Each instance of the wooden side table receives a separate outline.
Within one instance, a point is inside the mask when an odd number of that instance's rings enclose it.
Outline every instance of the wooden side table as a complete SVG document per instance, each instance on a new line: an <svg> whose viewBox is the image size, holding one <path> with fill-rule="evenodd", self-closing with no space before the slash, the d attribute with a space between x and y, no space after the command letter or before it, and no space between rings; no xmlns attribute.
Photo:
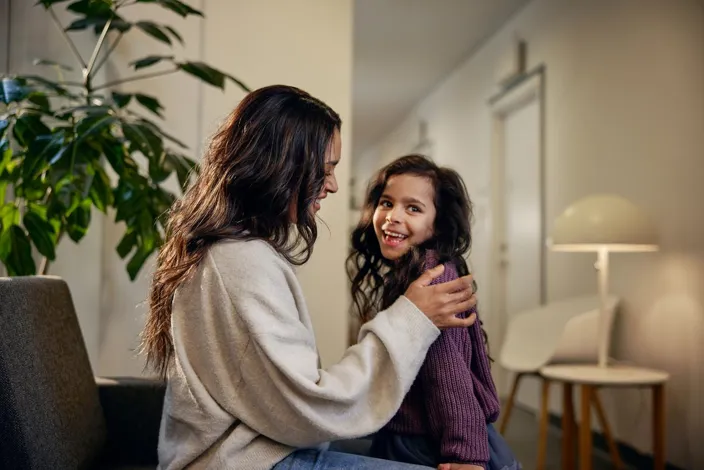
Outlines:
<svg viewBox="0 0 704 470"><path fill-rule="evenodd" d="M563 432L563 469L574 469L573 450L574 422L572 396L572 385L579 386L581 392L579 438L579 470L591 470L593 450L591 420L591 406L594 402L598 389L609 387L636 388L651 388L653 395L652 431L654 470L665 470L665 385L669 378L669 374L662 371L621 365L602 367L587 364L581 365L549 365L540 369L540 374L546 379L563 383L564 387ZM610 430L604 429L605 437L610 438ZM603 414L603 409L596 412ZM614 460L619 461L618 454ZM612 450L612 454L618 451Z"/></svg>

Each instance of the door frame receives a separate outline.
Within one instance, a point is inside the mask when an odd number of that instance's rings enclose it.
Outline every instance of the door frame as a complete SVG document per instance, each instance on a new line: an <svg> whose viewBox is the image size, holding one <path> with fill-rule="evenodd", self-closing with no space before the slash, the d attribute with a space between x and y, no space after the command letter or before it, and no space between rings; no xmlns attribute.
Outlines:
<svg viewBox="0 0 704 470"><path fill-rule="evenodd" d="M539 107L539 171L540 227L541 251L539 272L540 304L545 304L547 299L547 288L546 267L547 263L546 228L545 147L545 67L541 65L526 73L489 100L492 124L490 181L491 187L490 204L491 210L490 235L491 245L489 273L491 281L490 294L491 310L489 330L494 333L489 336L495 351L500 351L507 328L505 270L502 266L502 246L505 242L506 235L505 160L505 121L508 116L537 100ZM499 393L504 393L508 387L508 373L497 364L495 376Z"/></svg>

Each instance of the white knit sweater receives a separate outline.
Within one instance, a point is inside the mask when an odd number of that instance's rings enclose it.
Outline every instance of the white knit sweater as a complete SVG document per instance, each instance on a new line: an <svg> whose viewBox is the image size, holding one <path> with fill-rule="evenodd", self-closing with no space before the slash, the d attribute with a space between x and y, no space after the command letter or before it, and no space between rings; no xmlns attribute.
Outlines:
<svg viewBox="0 0 704 470"><path fill-rule="evenodd" d="M172 327L175 357L170 369L159 443L160 469L269 469L297 448L320 447L333 440L359 437L377 431L394 415L416 376L428 349L440 332L405 296L362 328L359 344L348 349L338 363L324 370L320 366L312 325L301 288L291 265L264 241L226 241L218 243L210 249L195 276L177 290L173 304Z"/></svg>

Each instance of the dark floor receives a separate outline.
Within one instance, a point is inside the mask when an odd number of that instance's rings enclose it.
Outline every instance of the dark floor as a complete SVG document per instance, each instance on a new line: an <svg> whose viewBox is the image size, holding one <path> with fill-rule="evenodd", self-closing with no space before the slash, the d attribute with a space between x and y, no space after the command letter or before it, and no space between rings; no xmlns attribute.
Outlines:
<svg viewBox="0 0 704 470"><path fill-rule="evenodd" d="M537 456L538 431L539 427L537 416L521 408L515 407L511 417L505 437L513 451L525 470L534 470ZM545 470L561 470L561 429L551 426L548 432L547 453ZM605 470L613 468L607 454L595 449L593 463L593 470Z"/></svg>

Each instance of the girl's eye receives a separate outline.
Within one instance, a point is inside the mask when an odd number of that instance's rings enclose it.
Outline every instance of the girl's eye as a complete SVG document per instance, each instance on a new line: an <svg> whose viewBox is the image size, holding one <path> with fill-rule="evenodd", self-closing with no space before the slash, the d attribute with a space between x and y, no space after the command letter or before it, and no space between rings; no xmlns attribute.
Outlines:
<svg viewBox="0 0 704 470"><path fill-rule="evenodd" d="M392 206L390 202L388 201L380 201L380 203L379 205L383 207L390 208Z"/></svg>
<svg viewBox="0 0 704 470"><path fill-rule="evenodd" d="M416 206L409 206L409 210L412 212L420 212L420 208Z"/></svg>

